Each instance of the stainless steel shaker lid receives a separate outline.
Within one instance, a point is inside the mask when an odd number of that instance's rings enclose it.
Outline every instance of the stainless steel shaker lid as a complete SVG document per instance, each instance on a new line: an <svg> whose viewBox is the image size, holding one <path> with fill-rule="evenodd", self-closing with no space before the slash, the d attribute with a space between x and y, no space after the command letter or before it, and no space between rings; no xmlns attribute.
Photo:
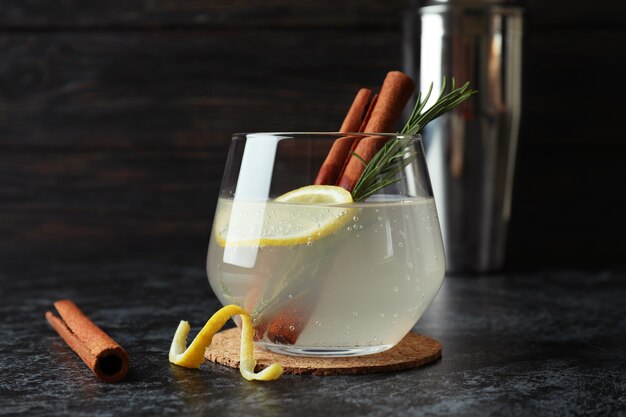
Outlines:
<svg viewBox="0 0 626 417"><path fill-rule="evenodd" d="M420 0L420 7L437 6L460 6L464 7L469 6L520 6L519 1L513 0Z"/></svg>
<svg viewBox="0 0 626 417"><path fill-rule="evenodd" d="M515 15L521 16L523 12L520 2L515 0L418 0L419 6L419 11L422 15L435 13L434 14L444 13L455 10L464 11L483 11L491 13L495 12L500 14Z"/></svg>

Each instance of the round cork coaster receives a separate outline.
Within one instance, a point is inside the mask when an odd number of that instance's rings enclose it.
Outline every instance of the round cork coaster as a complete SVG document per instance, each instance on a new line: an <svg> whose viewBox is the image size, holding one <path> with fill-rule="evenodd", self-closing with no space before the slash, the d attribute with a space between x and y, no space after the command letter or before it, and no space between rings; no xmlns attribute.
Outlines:
<svg viewBox="0 0 626 417"><path fill-rule="evenodd" d="M363 356L336 358L323 358L280 355L256 346L254 353L257 364L255 371L259 371L273 363L279 363L283 368L285 374L305 375L303 374L321 375L361 374L383 372L389 372L418 367L441 358L442 347L440 343L434 339L415 333L408 333L398 345L384 352ZM213 338L211 345L206 349L205 356L209 361L235 368L239 368L240 331L237 327L217 333Z"/></svg>

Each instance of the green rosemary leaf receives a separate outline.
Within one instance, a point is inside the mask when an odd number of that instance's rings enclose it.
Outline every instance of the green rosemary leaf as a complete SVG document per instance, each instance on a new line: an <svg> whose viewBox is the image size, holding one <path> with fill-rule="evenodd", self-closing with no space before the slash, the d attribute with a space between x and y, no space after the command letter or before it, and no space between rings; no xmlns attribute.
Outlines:
<svg viewBox="0 0 626 417"><path fill-rule="evenodd" d="M393 184L401 180L401 178L396 178L393 180L379 183L374 186L366 193L362 195L359 201L363 201L373 195L377 192L388 186Z"/></svg>
<svg viewBox="0 0 626 417"><path fill-rule="evenodd" d="M367 166L367 164L365 160L360 156L356 153L352 151L351 150L350 154L355 157L365 166Z"/></svg>
<svg viewBox="0 0 626 417"><path fill-rule="evenodd" d="M429 92L423 101L420 93L414 109L407 123L402 130L402 133L409 134L419 134L428 123L449 111L476 93L476 91L469 88L469 81L459 88L455 88L455 81L453 77L451 87L451 91L446 93L446 88L447 82L444 77L442 84L441 92L435 103L430 107L424 111L425 105L428 100L433 87L432 82L429 88Z"/></svg>

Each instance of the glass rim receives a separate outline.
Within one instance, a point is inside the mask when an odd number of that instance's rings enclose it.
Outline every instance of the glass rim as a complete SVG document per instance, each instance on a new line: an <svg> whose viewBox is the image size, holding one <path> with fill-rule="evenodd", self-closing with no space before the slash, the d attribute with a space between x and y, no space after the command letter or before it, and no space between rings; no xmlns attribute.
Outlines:
<svg viewBox="0 0 626 417"><path fill-rule="evenodd" d="M296 135L319 136L373 136L394 137L398 137L418 139L422 140L422 136L420 133L412 134L395 133L385 132L384 133L378 132L335 132L331 131L327 132L319 131L312 132L300 131L291 131L285 132L278 131L274 132L237 132L232 134L233 137L238 136L243 136L259 134L268 135Z"/></svg>

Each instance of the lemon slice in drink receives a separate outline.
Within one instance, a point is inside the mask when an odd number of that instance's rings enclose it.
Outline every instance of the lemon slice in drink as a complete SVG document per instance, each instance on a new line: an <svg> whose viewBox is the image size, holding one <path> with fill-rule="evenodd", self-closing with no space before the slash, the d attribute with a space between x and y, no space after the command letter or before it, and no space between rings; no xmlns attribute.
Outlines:
<svg viewBox="0 0 626 417"><path fill-rule="evenodd" d="M302 203L331 204L335 203L339 204L344 203L352 203L353 201L351 193L343 188L342 187L326 185L312 185L299 188L277 197L274 201L279 202Z"/></svg>
<svg viewBox="0 0 626 417"><path fill-rule="evenodd" d="M343 205L353 203L351 193L341 187L324 185L312 185L293 190L269 202L230 201L231 208L223 207L218 209L214 226L217 242L221 247L264 246L289 246L305 244L329 235L336 231L350 219L353 210Z"/></svg>

